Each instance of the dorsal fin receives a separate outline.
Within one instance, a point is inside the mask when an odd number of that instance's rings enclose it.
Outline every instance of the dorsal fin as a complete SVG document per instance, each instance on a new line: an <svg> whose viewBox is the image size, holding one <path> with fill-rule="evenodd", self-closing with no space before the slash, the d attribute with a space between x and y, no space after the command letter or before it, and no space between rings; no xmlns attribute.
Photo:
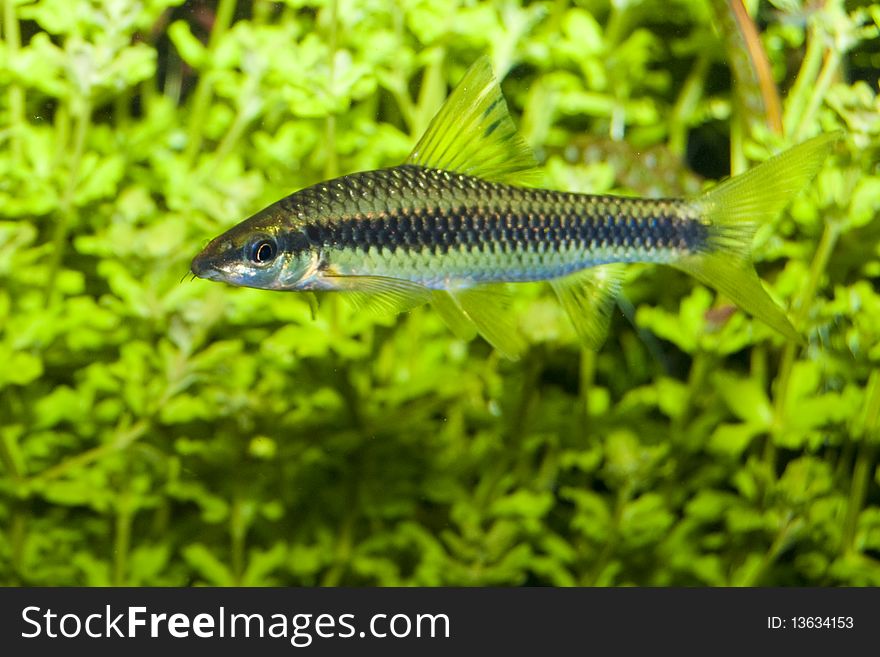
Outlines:
<svg viewBox="0 0 880 657"><path fill-rule="evenodd" d="M537 164L534 155L515 127L488 58L484 55L473 64L437 113L405 163L431 168L448 170L497 182L512 183L536 182L538 178Z"/></svg>

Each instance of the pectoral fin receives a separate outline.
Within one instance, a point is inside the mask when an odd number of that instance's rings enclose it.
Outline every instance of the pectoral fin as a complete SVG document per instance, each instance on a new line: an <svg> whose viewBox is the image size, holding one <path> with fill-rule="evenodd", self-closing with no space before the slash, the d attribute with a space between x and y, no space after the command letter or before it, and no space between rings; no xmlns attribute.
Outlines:
<svg viewBox="0 0 880 657"><path fill-rule="evenodd" d="M406 280L386 277L366 276L333 276L335 288L343 292L345 297L356 309L373 314L394 314L410 310L431 300L431 291L423 286Z"/></svg>

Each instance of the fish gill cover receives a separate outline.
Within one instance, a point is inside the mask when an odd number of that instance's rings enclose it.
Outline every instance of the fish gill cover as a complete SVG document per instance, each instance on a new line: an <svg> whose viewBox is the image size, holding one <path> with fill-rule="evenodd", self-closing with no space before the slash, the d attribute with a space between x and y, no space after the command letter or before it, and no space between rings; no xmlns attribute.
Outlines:
<svg viewBox="0 0 880 657"><path fill-rule="evenodd" d="M696 0L605 2L328 1L2 0L0 82L0 583L8 585L362 585L623 585L880 585L880 373L880 169L880 5L863 2L729 2ZM751 254L766 288L786 311L804 344L786 339L680 271L643 264L627 266L602 350L583 349L562 308L537 284L517 286L508 315L525 345L519 361L506 360L484 340L449 330L431 307L375 317L334 297L237 288L186 279L191 258L215 236L294 190L340 175L403 163L452 87L481 55L488 54L521 135L538 156L545 188L658 197L695 195L729 173L739 173L814 135L844 131L814 182L754 237Z"/></svg>

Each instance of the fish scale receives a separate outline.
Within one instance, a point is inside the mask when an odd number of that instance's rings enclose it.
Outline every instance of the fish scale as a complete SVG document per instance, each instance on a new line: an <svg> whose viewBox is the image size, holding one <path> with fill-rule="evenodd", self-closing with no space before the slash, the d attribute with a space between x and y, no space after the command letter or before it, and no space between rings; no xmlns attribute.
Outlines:
<svg viewBox="0 0 880 657"><path fill-rule="evenodd" d="M291 232L305 232L309 239L300 250L321 249L322 266L342 275L369 275L404 278L430 287L460 276L470 282L547 280L589 266L611 262L665 262L705 247L707 233L695 210L680 199L638 199L580 194L518 187L411 165L393 168L352 174L298 191L279 202L280 219ZM320 208L319 218L301 223L302 217L313 217Z"/></svg>

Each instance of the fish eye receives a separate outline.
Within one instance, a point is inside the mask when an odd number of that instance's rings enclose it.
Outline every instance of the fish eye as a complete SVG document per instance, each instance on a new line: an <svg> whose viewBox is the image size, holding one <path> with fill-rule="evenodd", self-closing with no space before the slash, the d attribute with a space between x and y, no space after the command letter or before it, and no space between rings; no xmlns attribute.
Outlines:
<svg viewBox="0 0 880 657"><path fill-rule="evenodd" d="M251 253L251 259L258 264L264 264L273 261L277 254L277 244L272 238L264 238L254 243Z"/></svg>

